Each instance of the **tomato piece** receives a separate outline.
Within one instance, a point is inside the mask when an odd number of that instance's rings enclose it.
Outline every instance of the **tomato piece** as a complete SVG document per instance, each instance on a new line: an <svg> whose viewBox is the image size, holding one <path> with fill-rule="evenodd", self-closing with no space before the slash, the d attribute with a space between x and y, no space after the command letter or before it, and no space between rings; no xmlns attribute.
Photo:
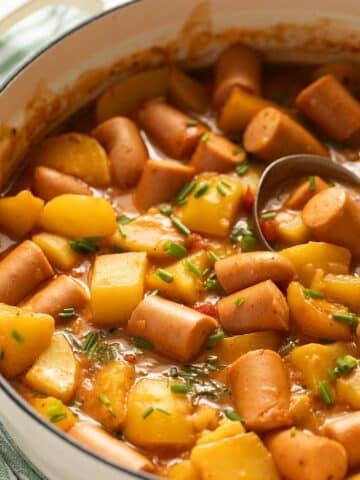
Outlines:
<svg viewBox="0 0 360 480"><path fill-rule="evenodd" d="M259 224L262 232L266 240L270 243L276 242L278 239L277 229L276 222L272 219L263 220L265 219L259 219Z"/></svg>
<svg viewBox="0 0 360 480"><path fill-rule="evenodd" d="M250 213L252 213L253 208L255 199L255 194L253 190L249 185L242 198L242 206L244 210Z"/></svg>
<svg viewBox="0 0 360 480"><path fill-rule="evenodd" d="M187 237L186 242L186 246L191 252L195 252L206 249L207 244L207 240L201 235L197 233L192 233Z"/></svg>
<svg viewBox="0 0 360 480"><path fill-rule="evenodd" d="M217 311L216 306L210 303L206 302L198 302L194 304L193 308L201 313L205 315L208 315L212 317L216 317L217 315Z"/></svg>

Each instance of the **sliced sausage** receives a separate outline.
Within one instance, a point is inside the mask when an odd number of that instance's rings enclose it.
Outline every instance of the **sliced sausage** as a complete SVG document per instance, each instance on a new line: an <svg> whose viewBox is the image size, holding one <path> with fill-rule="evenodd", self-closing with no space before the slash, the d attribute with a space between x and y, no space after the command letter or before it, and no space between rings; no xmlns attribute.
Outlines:
<svg viewBox="0 0 360 480"><path fill-rule="evenodd" d="M163 354L180 361L188 361L194 358L200 351L210 333L215 330L218 324L215 319L183 305L155 296L148 296L135 308L128 323L128 331L130 335L142 337L152 342L156 350Z"/></svg>
<svg viewBox="0 0 360 480"><path fill-rule="evenodd" d="M327 151L315 137L297 122L276 108L268 107L256 114L247 127L244 134L244 146L247 151L259 157L268 162L271 162L281 157L293 154L301 154L299 153L327 156Z"/></svg>
<svg viewBox="0 0 360 480"><path fill-rule="evenodd" d="M274 252L260 252L249 252L237 254L220 260L215 263L215 272L220 283L226 293L231 293L242 289L266 280L271 280L276 283L287 284L294 278L296 273L295 268L290 260L278 253Z"/></svg>
<svg viewBox="0 0 360 480"><path fill-rule="evenodd" d="M141 454L139 453L122 441L112 436L96 425L83 421L79 421L69 430L68 434L82 445L92 450L98 454L131 470L150 472L154 471L154 467L151 461Z"/></svg>
<svg viewBox="0 0 360 480"><path fill-rule="evenodd" d="M346 451L348 456L349 463L351 467L358 467L360 464L360 411L347 413L345 415L332 419L325 424L323 428L323 433L327 436L337 441L342 444Z"/></svg>
<svg viewBox="0 0 360 480"><path fill-rule="evenodd" d="M8 254L0 263L0 302L12 305L16 305L25 297L33 291L39 284L53 276L54 272L46 257L40 248L33 241L27 240L19 245Z"/></svg>
<svg viewBox="0 0 360 480"><path fill-rule="evenodd" d="M259 54L247 46L241 45L233 45L226 49L220 56L215 67L215 84L213 96L213 104L216 110L221 108L231 91L235 86L239 86L256 95L260 95L261 87L262 62Z"/></svg>
<svg viewBox="0 0 360 480"><path fill-rule="evenodd" d="M191 180L195 172L193 168L171 160L149 160L145 165L142 175L135 192L135 203L140 210L145 210L154 205L171 200L185 183Z"/></svg>
<svg viewBox="0 0 360 480"><path fill-rule="evenodd" d="M197 172L201 172L205 171L210 172L226 172L236 167L240 162L244 161L246 156L244 151L238 147L233 143L222 136L211 133L206 141L200 141L191 159L189 166L192 166Z"/></svg>
<svg viewBox="0 0 360 480"><path fill-rule="evenodd" d="M92 192L86 183L79 179L50 168L42 166L39 166L35 168L32 188L37 195L46 201L50 201L54 197L67 193L85 195L92 195Z"/></svg>
<svg viewBox="0 0 360 480"><path fill-rule="evenodd" d="M55 319L58 318L58 314L67 308L74 308L75 312L79 312L87 303L89 299L86 290L77 281L66 275L60 275L24 303L23 307L31 308L32 311L39 313L45 313L54 317Z"/></svg>
<svg viewBox="0 0 360 480"><path fill-rule="evenodd" d="M292 420L289 409L290 401L290 390L289 381L286 369L280 356L276 352L269 350L254 350L243 355L230 366L229 373L230 383L236 408L239 413L244 419L247 429L258 431L265 431L290 425Z"/></svg>
<svg viewBox="0 0 360 480"><path fill-rule="evenodd" d="M352 94L356 96L360 93L360 65L355 63L347 62L336 62L323 65L318 68L313 72L312 76L314 80L324 76L325 75L330 74L334 75L337 80L345 86Z"/></svg>
<svg viewBox="0 0 360 480"><path fill-rule="evenodd" d="M270 279L237 292L220 300L217 305L219 320L223 328L227 331L234 334L243 334L266 330L287 331L289 327L289 310L286 299L282 293Z"/></svg>
<svg viewBox="0 0 360 480"><path fill-rule="evenodd" d="M276 465L281 475L288 480L343 480L347 470L347 459L345 450L341 444L335 441L306 432L292 429L290 429L267 436L266 444L272 455Z"/></svg>
<svg viewBox="0 0 360 480"><path fill-rule="evenodd" d="M139 109L137 118L141 126L164 152L172 158L179 159L190 156L193 152L200 138L207 130L202 124L194 122L189 116L171 106L161 99L156 99L146 103Z"/></svg>
<svg viewBox="0 0 360 480"><path fill-rule="evenodd" d="M296 100L296 105L306 116L310 118L321 131L330 138L339 141L360 141L360 104L342 84L332 75L325 75L304 89L298 96Z"/></svg>
<svg viewBox="0 0 360 480"><path fill-rule="evenodd" d="M355 257L360 258L360 244L359 240L360 224L360 206L354 199L350 193L341 187L332 187L321 192L314 196L306 205L303 210L302 215L303 220L313 236L318 240L337 244L349 248Z"/></svg>
<svg viewBox="0 0 360 480"><path fill-rule="evenodd" d="M292 193L286 202L285 206L290 209L301 210L305 205L314 195L327 188L330 186L319 176L314 176L314 184L312 188L309 181L309 180L302 182Z"/></svg>
<svg viewBox="0 0 360 480"><path fill-rule="evenodd" d="M100 124L92 131L92 135L102 144L108 154L114 183L121 188L128 188L135 184L139 179L145 163L148 158L148 153L145 145L140 135L139 129L133 121L125 117L114 117Z"/></svg>

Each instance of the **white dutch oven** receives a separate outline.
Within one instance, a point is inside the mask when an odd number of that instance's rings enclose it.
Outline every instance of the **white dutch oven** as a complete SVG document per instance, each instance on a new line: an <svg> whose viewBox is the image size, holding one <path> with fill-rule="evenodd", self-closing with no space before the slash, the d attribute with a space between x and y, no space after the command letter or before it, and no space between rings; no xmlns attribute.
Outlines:
<svg viewBox="0 0 360 480"><path fill-rule="evenodd" d="M0 182L4 183L19 162L28 145L67 115L93 97L107 84L118 76L145 66L160 63L170 56L194 64L203 64L213 60L219 49L228 42L241 41L252 45L261 50L266 58L277 61L326 61L339 58L351 58L360 62L360 0L208 0L135 0L122 3L119 7L100 14L54 43L15 74L0 91ZM114 480L152 477L132 472L95 455L73 441L43 420L21 399L4 379L0 377L0 419L26 455L52 480ZM93 7L102 3L97 0L68 0L61 2ZM35 0L33 4L44 5L46 0Z"/></svg>

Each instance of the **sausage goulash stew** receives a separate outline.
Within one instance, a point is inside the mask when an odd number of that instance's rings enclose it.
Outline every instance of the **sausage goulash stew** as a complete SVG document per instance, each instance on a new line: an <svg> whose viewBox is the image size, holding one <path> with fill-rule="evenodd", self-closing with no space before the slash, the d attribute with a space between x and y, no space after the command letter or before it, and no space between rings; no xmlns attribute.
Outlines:
<svg viewBox="0 0 360 480"><path fill-rule="evenodd" d="M360 65L338 62L321 66L264 65L259 55L248 47L236 45L224 50L213 69L185 73L176 64L149 70L118 81L97 99L29 152L27 166L6 197L0 199L1 250L0 275L0 371L41 416L90 449L126 467L176 480L327 480L360 479L360 325L360 191L313 174L280 186L260 214L261 229L274 251L263 251L254 231L253 202L259 178L266 165L284 155L306 153L321 155L331 160L360 166Z"/></svg>

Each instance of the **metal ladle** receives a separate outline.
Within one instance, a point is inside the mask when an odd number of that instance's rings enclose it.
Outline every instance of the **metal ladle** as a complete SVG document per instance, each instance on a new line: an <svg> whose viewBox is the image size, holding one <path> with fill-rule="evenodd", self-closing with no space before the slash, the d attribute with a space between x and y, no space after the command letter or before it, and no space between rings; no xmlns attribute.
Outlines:
<svg viewBox="0 0 360 480"><path fill-rule="evenodd" d="M303 154L297 154L281 158L269 165L264 171L260 179L254 203L254 213L256 233L264 248L271 251L274 250L265 238L261 230L259 222L259 216L267 201L273 196L275 191L285 182L291 179L297 179L307 175L316 175L337 180L360 187L360 177L349 169L325 157L315 155Z"/></svg>

